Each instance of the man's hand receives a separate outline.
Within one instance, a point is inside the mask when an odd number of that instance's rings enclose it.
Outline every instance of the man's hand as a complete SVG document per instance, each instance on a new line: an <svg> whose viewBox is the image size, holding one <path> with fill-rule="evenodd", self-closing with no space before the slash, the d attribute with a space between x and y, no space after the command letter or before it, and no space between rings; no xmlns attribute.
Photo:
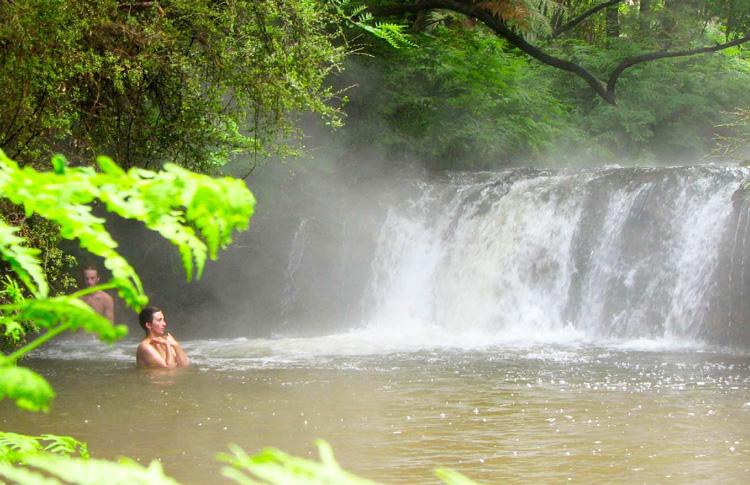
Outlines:
<svg viewBox="0 0 750 485"><path fill-rule="evenodd" d="M190 365L190 361L178 341L172 335L167 333L161 336L151 338L147 341L149 345L145 345L151 350L144 349L144 362L149 362L149 365L161 367L186 367Z"/></svg>
<svg viewBox="0 0 750 485"><path fill-rule="evenodd" d="M167 367L172 367L177 365L177 353L174 346L171 342L177 343L169 334L168 336L155 337L150 340L151 345L158 349L160 349L159 352L164 360Z"/></svg>
<svg viewBox="0 0 750 485"><path fill-rule="evenodd" d="M155 346L167 347L169 345L168 340L164 337L153 337L155 338L151 338L150 343Z"/></svg>
<svg viewBox="0 0 750 485"><path fill-rule="evenodd" d="M175 346L179 346L178 342L174 338L171 334L167 333L164 338L165 338L167 343L170 345Z"/></svg>

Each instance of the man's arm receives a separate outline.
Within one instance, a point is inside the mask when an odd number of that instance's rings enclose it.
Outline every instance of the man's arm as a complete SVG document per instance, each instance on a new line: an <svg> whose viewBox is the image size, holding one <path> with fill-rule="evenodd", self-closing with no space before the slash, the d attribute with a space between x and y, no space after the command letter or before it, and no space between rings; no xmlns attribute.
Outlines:
<svg viewBox="0 0 750 485"><path fill-rule="evenodd" d="M179 367L186 367L190 365L190 361L188 357L180 345L172 335L168 333L167 338L167 343L173 348L175 352L176 364Z"/></svg>

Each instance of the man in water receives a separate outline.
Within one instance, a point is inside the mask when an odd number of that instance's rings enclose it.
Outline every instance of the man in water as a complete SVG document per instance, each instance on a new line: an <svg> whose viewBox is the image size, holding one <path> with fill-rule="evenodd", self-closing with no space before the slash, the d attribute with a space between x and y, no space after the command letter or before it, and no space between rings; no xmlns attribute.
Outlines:
<svg viewBox="0 0 750 485"><path fill-rule="evenodd" d="M114 301L112 297L104 291L100 290L81 297L82 300L90 306L98 313L106 318L111 322L114 322ZM83 282L86 288L90 288L98 285L100 280L97 269L92 266L87 266L82 269Z"/></svg>
<svg viewBox="0 0 750 485"><path fill-rule="evenodd" d="M158 367L162 368L177 367L187 367L190 363L189 359L177 341L166 330L166 322L162 310L156 307L149 306L144 308L139 315L139 323L146 333L146 337L138 345L136 356L137 364L143 367Z"/></svg>

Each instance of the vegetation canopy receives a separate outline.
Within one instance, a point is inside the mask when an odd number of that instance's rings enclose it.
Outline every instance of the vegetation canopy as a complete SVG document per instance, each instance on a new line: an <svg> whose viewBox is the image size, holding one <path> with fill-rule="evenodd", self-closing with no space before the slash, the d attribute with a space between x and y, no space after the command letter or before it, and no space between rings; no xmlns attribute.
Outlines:
<svg viewBox="0 0 750 485"><path fill-rule="evenodd" d="M706 1L642 0L638 2L574 0L559 1L549 0L420 0L399 2L385 1L368 2L373 13L382 18L400 18L402 22L408 22L416 32L430 26L429 15L433 12L449 12L463 16L467 21L481 24L525 54L544 64L573 74L585 81L589 88L609 104L616 104L616 88L624 72L638 65L663 59L684 57L720 51L742 45L750 40L750 10L742 0ZM597 16L604 16L604 27L601 31L601 47L614 47L624 43L639 47L614 59L612 64L602 71L597 71L567 55L561 55L552 48L562 40L588 35L581 26L595 22Z"/></svg>
<svg viewBox="0 0 750 485"><path fill-rule="evenodd" d="M750 66L744 44L707 53L639 62L623 70L617 81L617 106L610 104L577 76L534 58L476 18L447 8L428 8L427 2L365 1L376 21L400 22L417 48L397 48L371 37L364 50L372 56L350 57L338 85L360 84L349 96L347 124L340 136L348 149L339 159L342 164L362 158L386 161L391 164L416 160L432 169L490 169L531 163L553 166L575 166L612 163L691 163L719 153L724 157L743 158L742 149L749 135L743 115L750 103ZM491 11L526 41L549 55L578 64L603 81L621 62L652 52L672 52L741 40L749 13L742 2L693 2L510 1L490 2L455 2ZM397 14L389 10L417 4L426 8Z"/></svg>
<svg viewBox="0 0 750 485"><path fill-rule="evenodd" d="M5 101L0 108L0 148L24 165L58 152L67 153L75 163L83 163L104 152L126 167L146 167L171 162L203 171L215 170L236 155L284 150L294 127L294 112L314 111L333 124L340 122L334 92L323 83L328 73L337 69L345 50L343 44L334 45L339 31L330 27L334 16L313 0L171 0L149 1L115 0L30 0L0 2L0 91Z"/></svg>

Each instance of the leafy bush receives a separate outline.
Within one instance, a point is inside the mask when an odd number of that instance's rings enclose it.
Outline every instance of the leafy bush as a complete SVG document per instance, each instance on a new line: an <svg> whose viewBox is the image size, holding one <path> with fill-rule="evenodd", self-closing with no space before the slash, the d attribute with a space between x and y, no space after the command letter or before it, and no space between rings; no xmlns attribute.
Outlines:
<svg viewBox="0 0 750 485"><path fill-rule="evenodd" d="M339 114L331 102L335 95L323 82L330 71L337 69L345 50L335 45L339 30L329 28L334 19L318 2L307 0L234 0L226 2L195 0L148 2L53 0L26 0L22 2L4 2L0 12L0 44L4 49L0 61L0 93L7 102L0 106L0 117L3 121L0 148L22 163L32 163L47 157L51 150L67 152L76 163L86 162L99 153L109 153L125 166L157 166L164 161L172 161L194 169L213 170L235 155L287 149L295 113L312 110L331 123L338 123Z"/></svg>
<svg viewBox="0 0 750 485"><path fill-rule="evenodd" d="M417 48L394 49L376 40L361 48L366 55L351 61L339 81L342 86L358 85L350 94L347 125L344 129L349 152L342 160L372 156L396 162L415 159L434 169L488 169L531 162L552 165L693 161L709 155L733 118L729 113L750 107L750 64L746 53L737 47L714 53L642 63L625 71L617 84L617 107L604 102L583 80L565 71L540 64L471 19L445 11L435 10L401 18L419 32L410 35ZM540 36L533 42L548 53L578 63L603 80L623 60L648 52L712 45L731 38L722 22L710 20L729 4L716 1L711 10L682 8L680 2L642 17L636 4L620 3L621 36L611 37L606 33L606 15L596 15L562 37ZM598 2L577 2L564 11L545 9L546 15L572 16ZM747 9L736 7L733 11L743 19ZM668 23L672 30L666 35L663 24ZM522 29L527 35L535 29Z"/></svg>

